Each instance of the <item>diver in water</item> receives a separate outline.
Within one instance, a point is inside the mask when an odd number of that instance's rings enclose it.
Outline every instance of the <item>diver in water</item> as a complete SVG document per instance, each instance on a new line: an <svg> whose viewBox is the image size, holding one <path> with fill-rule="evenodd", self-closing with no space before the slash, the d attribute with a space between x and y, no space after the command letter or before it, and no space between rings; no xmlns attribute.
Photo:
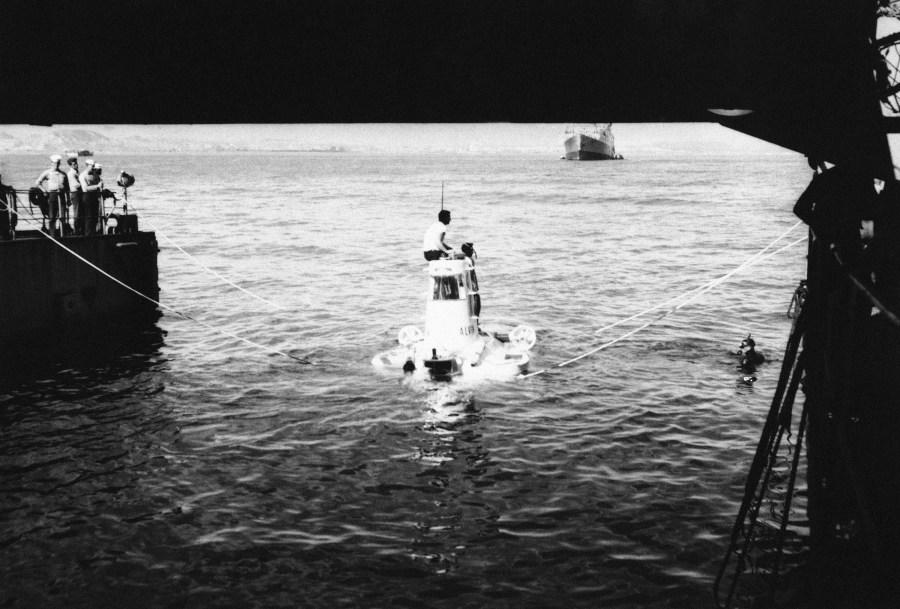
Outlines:
<svg viewBox="0 0 900 609"><path fill-rule="evenodd" d="M755 372L757 366L761 364L765 361L765 356L755 350L755 341L749 333L746 338L742 340L739 350L740 361L739 366L741 370L747 373Z"/></svg>
<svg viewBox="0 0 900 609"><path fill-rule="evenodd" d="M426 260L430 261L448 257L452 248L444 240L446 235L447 227L450 224L451 218L450 210L441 210L438 215L438 220L427 229L423 241L423 246L424 256Z"/></svg>

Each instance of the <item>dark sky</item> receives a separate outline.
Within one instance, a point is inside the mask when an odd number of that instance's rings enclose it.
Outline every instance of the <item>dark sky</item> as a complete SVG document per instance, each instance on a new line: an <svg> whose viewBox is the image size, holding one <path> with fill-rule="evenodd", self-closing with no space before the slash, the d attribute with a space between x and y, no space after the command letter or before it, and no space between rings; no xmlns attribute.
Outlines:
<svg viewBox="0 0 900 609"><path fill-rule="evenodd" d="M853 1L711 0L477 0L258 0L254 2L145 0L47 2L40 0L4 0L0 39L0 123L325 122L513 121L520 122L710 120L707 106L806 104L808 92L837 94L840 65L855 56L847 43L858 11Z"/></svg>

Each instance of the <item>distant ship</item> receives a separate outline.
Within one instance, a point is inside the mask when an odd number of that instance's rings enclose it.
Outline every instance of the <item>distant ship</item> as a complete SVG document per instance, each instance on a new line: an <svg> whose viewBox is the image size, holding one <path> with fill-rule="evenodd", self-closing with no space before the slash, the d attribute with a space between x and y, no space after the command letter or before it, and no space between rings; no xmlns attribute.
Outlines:
<svg viewBox="0 0 900 609"><path fill-rule="evenodd" d="M582 128L570 127L566 132L567 137L565 141L565 160L607 160L619 159L623 158L615 152L615 140L611 130L611 122L602 127L595 123L589 128Z"/></svg>

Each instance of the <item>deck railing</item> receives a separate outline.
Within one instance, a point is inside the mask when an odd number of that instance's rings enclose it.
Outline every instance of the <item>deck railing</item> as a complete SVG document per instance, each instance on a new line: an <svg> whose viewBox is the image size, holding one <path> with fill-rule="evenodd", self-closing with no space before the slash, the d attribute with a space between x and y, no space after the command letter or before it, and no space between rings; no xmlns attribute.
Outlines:
<svg viewBox="0 0 900 609"><path fill-rule="evenodd" d="M137 231L137 216L128 212L127 203L123 204L121 210L117 209L119 198L111 191L105 189L97 204L97 216L85 215L81 218L76 218L76 207L68 198L60 204L59 217L51 220L48 206L34 203L28 191L17 190L0 182L0 240L15 240L17 228L20 232L39 231L59 237L102 235L125 232L130 233ZM26 197L25 202L19 197L20 193Z"/></svg>

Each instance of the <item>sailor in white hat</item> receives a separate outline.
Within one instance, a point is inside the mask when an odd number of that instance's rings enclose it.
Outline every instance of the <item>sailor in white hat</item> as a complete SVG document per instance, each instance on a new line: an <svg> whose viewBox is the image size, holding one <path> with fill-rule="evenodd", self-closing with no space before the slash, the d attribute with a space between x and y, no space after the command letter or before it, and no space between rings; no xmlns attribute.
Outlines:
<svg viewBox="0 0 900 609"><path fill-rule="evenodd" d="M102 165L91 160L87 160L85 164L89 167L81 174L80 179L83 194L82 195L83 206L85 210L83 216L83 226L85 235L92 235L98 232L99 209L100 203L100 195L103 189L103 184L101 176Z"/></svg>
<svg viewBox="0 0 900 609"><path fill-rule="evenodd" d="M85 165L86 167L84 171L79 174L79 181L83 180L86 175L89 174L95 162L91 159L85 159Z"/></svg>
<svg viewBox="0 0 900 609"><path fill-rule="evenodd" d="M66 199L66 175L60 168L61 156L57 154L50 155L51 167L40 174L36 181L36 186L40 187L47 195L47 207L45 216L49 218L49 234L54 237L58 234L57 223L59 219L61 209L65 211Z"/></svg>

